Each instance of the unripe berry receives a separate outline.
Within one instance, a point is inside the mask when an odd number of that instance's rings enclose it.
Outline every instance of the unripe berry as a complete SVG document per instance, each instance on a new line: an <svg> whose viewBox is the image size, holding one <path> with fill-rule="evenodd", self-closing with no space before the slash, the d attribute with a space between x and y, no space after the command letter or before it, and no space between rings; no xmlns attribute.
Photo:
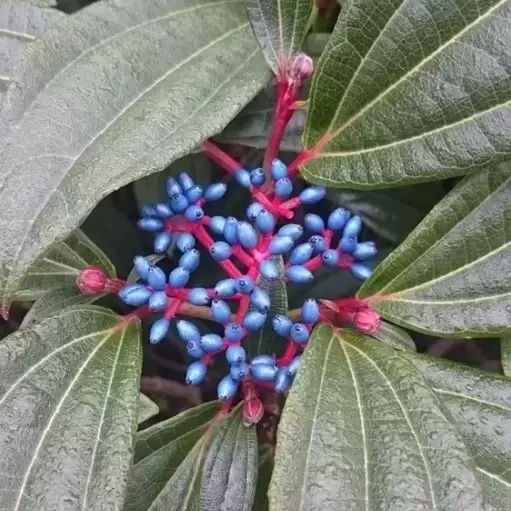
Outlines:
<svg viewBox="0 0 511 511"><path fill-rule="evenodd" d="M277 266L274 262L269 260L265 260L260 264L259 269L262 276L266 279L270 281L274 281L280 278L280 273Z"/></svg>
<svg viewBox="0 0 511 511"><path fill-rule="evenodd" d="M324 198L326 194L326 189L322 186L316 186L314 187L310 187L302 191L299 196L302 204L313 204L318 202Z"/></svg>
<svg viewBox="0 0 511 511"><path fill-rule="evenodd" d="M164 289L167 281L165 273L160 268L152 265L150 269L149 269L147 281L150 287L154 290L160 291Z"/></svg>
<svg viewBox="0 0 511 511"><path fill-rule="evenodd" d="M239 345L235 344L228 347L226 351L226 359L230 366L240 364L245 362L246 358L246 353L243 347Z"/></svg>
<svg viewBox="0 0 511 511"><path fill-rule="evenodd" d="M170 321L164 318L161 318L153 323L151 327L149 335L149 339L151 344L155 344L161 342L166 336L168 332L170 325Z"/></svg>
<svg viewBox="0 0 511 511"><path fill-rule="evenodd" d="M299 239L303 234L303 227L298 224L286 224L277 231L277 235L280 237L286 236L291 237L295 241Z"/></svg>
<svg viewBox="0 0 511 511"><path fill-rule="evenodd" d="M291 379L288 373L288 368L285 366L278 368L275 377L274 387L276 392L281 393L286 391L289 387L291 383Z"/></svg>
<svg viewBox="0 0 511 511"><path fill-rule="evenodd" d="M283 197L283 198L287 197L291 194L293 190L293 186L291 180L286 177L278 179L275 183L274 188L275 194L279 197Z"/></svg>
<svg viewBox="0 0 511 511"><path fill-rule="evenodd" d="M266 313L270 309L271 305L271 300L270 296L268 292L258 287L256 287L253 291L250 298L252 304L260 311Z"/></svg>
<svg viewBox="0 0 511 511"><path fill-rule="evenodd" d="M194 288L189 291L187 298L189 302L194 305L200 306L207 305L210 300L208 292L205 288Z"/></svg>
<svg viewBox="0 0 511 511"><path fill-rule="evenodd" d="M204 193L204 199L208 202L214 201L218 200L224 196L227 190L227 185L224 183L213 183L207 187Z"/></svg>
<svg viewBox="0 0 511 511"><path fill-rule="evenodd" d="M276 221L274 216L269 212L263 209L257 216L255 221L257 228L263 233L268 233L272 232L275 226Z"/></svg>
<svg viewBox="0 0 511 511"><path fill-rule="evenodd" d="M302 266L291 266L286 269L286 276L290 282L297 284L302 284L307 283L313 280L313 274L309 270Z"/></svg>
<svg viewBox="0 0 511 511"><path fill-rule="evenodd" d="M224 238L230 245L234 245L238 242L237 233L237 228L238 222L236 218L232 217L228 217L226 220L223 231Z"/></svg>
<svg viewBox="0 0 511 511"><path fill-rule="evenodd" d="M242 326L236 323L229 323L224 330L224 336L228 341L233 342L237 342L241 340L244 334Z"/></svg>
<svg viewBox="0 0 511 511"><path fill-rule="evenodd" d="M318 321L320 312L319 310L319 306L316 300L309 298L303 304L301 310L301 315L304 322L310 324L314 324Z"/></svg>
<svg viewBox="0 0 511 511"><path fill-rule="evenodd" d="M227 259L231 256L232 252L232 248L227 242L219 241L214 243L211 247L209 251L214 260L219 261L223 261Z"/></svg>
<svg viewBox="0 0 511 511"><path fill-rule="evenodd" d="M250 181L253 186L258 187L265 183L266 177L264 171L262 168L256 168L250 172Z"/></svg>
<svg viewBox="0 0 511 511"><path fill-rule="evenodd" d="M186 210L189 205L189 203L187 199L183 194L177 193L171 197L170 201L170 205L174 212L177 213L182 213Z"/></svg>
<svg viewBox="0 0 511 511"><path fill-rule="evenodd" d="M300 344L307 342L309 338L309 333L307 328L305 324L299 323L295 323L291 328L290 332L290 336L293 341Z"/></svg>
<svg viewBox="0 0 511 511"><path fill-rule="evenodd" d="M163 229L163 222L157 218L151 217L143 218L138 220L137 224L139 228L148 232L157 232Z"/></svg>
<svg viewBox="0 0 511 511"><path fill-rule="evenodd" d="M194 248L195 246L195 239L193 235L189 233L180 233L177 237L176 242L177 248L183 253L188 251Z"/></svg>
<svg viewBox="0 0 511 511"><path fill-rule="evenodd" d="M291 253L289 259L289 263L292 265L300 265L306 263L310 259L312 255L314 250L313 246L309 243L303 243L294 248Z"/></svg>
<svg viewBox="0 0 511 511"><path fill-rule="evenodd" d="M171 208L168 204L162 203L158 203L153 206L154 210L156 216L160 218L168 218L173 216L174 214L173 210Z"/></svg>
<svg viewBox="0 0 511 511"><path fill-rule="evenodd" d="M169 248L172 242L172 234L167 231L162 231L155 236L153 248L154 248L154 252L159 254L166 252Z"/></svg>
<svg viewBox="0 0 511 511"><path fill-rule="evenodd" d="M199 384L203 382L206 375L207 370L207 366L203 362L197 361L190 364L187 370L185 380L187 385L195 385Z"/></svg>
<svg viewBox="0 0 511 511"><path fill-rule="evenodd" d="M343 230L342 237L356 237L360 234L362 227L362 220L360 216L352 216L347 222Z"/></svg>
<svg viewBox="0 0 511 511"><path fill-rule="evenodd" d="M275 358L269 355L259 355L255 357L254 357L251 362L252 365L261 364L271 365L275 365Z"/></svg>
<svg viewBox="0 0 511 511"><path fill-rule="evenodd" d="M304 219L304 224L306 228L311 231L316 233L320 233L324 231L325 227L324 221L319 215L313 214L307 214Z"/></svg>
<svg viewBox="0 0 511 511"><path fill-rule="evenodd" d="M330 250L325 251L321 256L323 263L328 267L333 268L337 267L337 265L339 261L339 255L337 251L333 249L328 249Z"/></svg>
<svg viewBox="0 0 511 511"><path fill-rule="evenodd" d="M259 363L261 364L251 364L249 370L250 374L255 380L264 381L270 381L274 380L277 370L277 369L274 365Z"/></svg>
<svg viewBox="0 0 511 511"><path fill-rule="evenodd" d="M246 212L247 216L251 221L255 221L260 212L264 210L263 206L259 202L254 202L248 207Z"/></svg>
<svg viewBox="0 0 511 511"><path fill-rule="evenodd" d="M216 334L211 333L205 335L201 337L200 341L200 345L203 350L208 353L218 351L223 345L223 341L220 336Z"/></svg>
<svg viewBox="0 0 511 511"><path fill-rule="evenodd" d="M186 285L190 277L190 273L186 268L176 267L169 275L169 280L168 278L169 285L173 288L180 288Z"/></svg>
<svg viewBox="0 0 511 511"><path fill-rule="evenodd" d="M88 266L80 271L76 278L76 285L82 294L89 295L94 295L103 292L108 281L108 277L101 268L94 266Z"/></svg>
<svg viewBox="0 0 511 511"><path fill-rule="evenodd" d="M329 215L327 223L329 229L336 231L343 229L351 215L349 211L343 208L337 208Z"/></svg>
<svg viewBox="0 0 511 511"><path fill-rule="evenodd" d="M246 276L243 276L236 279L236 291L243 294L249 294L253 291L254 287L255 287L254 282L250 277Z"/></svg>
<svg viewBox="0 0 511 511"><path fill-rule="evenodd" d="M223 324L229 321L231 316L231 311L227 303L218 299L214 299L211 304L211 314L214 320L222 324Z"/></svg>
<svg viewBox="0 0 511 511"><path fill-rule="evenodd" d="M372 270L368 267L362 264L358 263L353 263L350 268L350 271L352 275L356 278L360 280L365 280L371 276L372 272Z"/></svg>
<svg viewBox="0 0 511 511"><path fill-rule="evenodd" d="M299 368L301 361L301 355L299 355L294 358L291 362L288 367L288 373L290 377L294 377L296 374Z"/></svg>
<svg viewBox="0 0 511 511"><path fill-rule="evenodd" d="M215 287L214 290L217 295L223 298L229 298L236 294L236 280L229 278L218 282Z"/></svg>
<svg viewBox="0 0 511 511"><path fill-rule="evenodd" d="M363 261L369 259L377 254L377 248L373 242L364 242L358 244L355 249L353 253L354 258L359 261Z"/></svg>
<svg viewBox="0 0 511 511"><path fill-rule="evenodd" d="M250 174L247 170L243 169L238 169L234 174L234 176L237 182L242 186L246 188L249 188L251 184L250 178Z"/></svg>
<svg viewBox="0 0 511 511"><path fill-rule="evenodd" d="M155 291L151 296L148 303L148 306L151 312L160 312L164 310L167 304L167 294L163 291Z"/></svg>
<svg viewBox="0 0 511 511"><path fill-rule="evenodd" d="M288 337L293 323L290 318L284 315L276 315L272 321L272 325L275 332L279 335L283 337Z"/></svg>
<svg viewBox="0 0 511 511"><path fill-rule="evenodd" d="M166 182L166 191L169 198L169 199L174 195L177 193L182 193L182 189L180 184L174 178L170 177L169 177Z"/></svg>
<svg viewBox="0 0 511 511"><path fill-rule="evenodd" d="M263 416L264 412L264 407L262 401L256 396L249 399L245 399L243 403L243 420L246 427L251 426L250 425L259 423Z"/></svg>
<svg viewBox="0 0 511 511"><path fill-rule="evenodd" d="M225 225L226 220L225 217L219 216L214 216L210 218L209 228L210 227L212 231L216 234L223 234L223 232Z"/></svg>
<svg viewBox="0 0 511 511"><path fill-rule="evenodd" d="M220 401L225 401L232 398L236 393L240 382L235 381L228 375L221 380L218 385L217 390L217 396Z"/></svg>
<svg viewBox="0 0 511 511"><path fill-rule="evenodd" d="M143 286L134 289L128 293L123 297L123 301L127 304L136 307L138 307L147 303L153 292Z"/></svg>
<svg viewBox="0 0 511 511"><path fill-rule="evenodd" d="M178 264L181 267L186 269L190 272L192 272L198 268L200 261L200 252L196 249L191 249L183 254L180 258Z"/></svg>
<svg viewBox="0 0 511 511"><path fill-rule="evenodd" d="M288 252L292 248L294 244L294 240L289 236L275 236L271 241L269 246L269 250L270 254L275 255L282 255Z"/></svg>
<svg viewBox="0 0 511 511"><path fill-rule="evenodd" d="M301 52L293 55L289 61L288 66L288 72L290 77L295 78L302 81L308 78L313 75L314 69L314 63L312 58L305 53Z"/></svg>
<svg viewBox="0 0 511 511"><path fill-rule="evenodd" d="M178 179L179 182L183 190L185 191L195 186L195 182L194 181L188 173L184 172L183 172L179 174Z"/></svg>
<svg viewBox="0 0 511 511"><path fill-rule="evenodd" d="M256 331L260 329L264 325L266 318L266 314L261 312L257 310L252 310L246 314L243 320L243 325L246 330L251 331Z"/></svg>
<svg viewBox="0 0 511 511"><path fill-rule="evenodd" d="M251 225L246 222L238 222L237 236L239 241L242 246L248 249L253 249L257 245L258 239L257 234L255 230Z"/></svg>
<svg viewBox="0 0 511 511"><path fill-rule="evenodd" d="M287 167L283 162L278 159L274 159L271 164L271 172L273 179L277 180L287 176L288 175L288 171Z"/></svg>
<svg viewBox="0 0 511 511"><path fill-rule="evenodd" d="M186 346L186 349L189 356L193 358L202 358L205 354L200 345L200 342L194 341L189 341Z"/></svg>
<svg viewBox="0 0 511 511"><path fill-rule="evenodd" d="M186 320L178 320L176 325L178 332L180 338L187 343L191 341L200 342L200 333L197 327L192 323Z"/></svg>
<svg viewBox="0 0 511 511"><path fill-rule="evenodd" d="M199 221L204 217L204 213L203 209L199 206L195 205L191 205L186 209L185 214L185 218L190 222L194 223Z"/></svg>
<svg viewBox="0 0 511 511"><path fill-rule="evenodd" d="M189 204L193 204L199 200L202 197L203 193L203 189L200 185L196 185L191 188L185 191L184 195L185 195L189 203Z"/></svg>
<svg viewBox="0 0 511 511"><path fill-rule="evenodd" d="M230 375L233 380L238 381L243 380L247 375L249 371L248 365L244 363L240 363L242 364L236 364L231 366L230 371Z"/></svg>

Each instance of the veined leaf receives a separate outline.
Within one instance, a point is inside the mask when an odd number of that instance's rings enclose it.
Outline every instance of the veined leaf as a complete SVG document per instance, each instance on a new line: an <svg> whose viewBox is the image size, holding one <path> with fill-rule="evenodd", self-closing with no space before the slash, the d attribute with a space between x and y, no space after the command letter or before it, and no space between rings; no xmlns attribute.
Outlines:
<svg viewBox="0 0 511 511"><path fill-rule="evenodd" d="M64 287L75 288L75 280L81 269L91 265L96 265L103 269L110 277L114 277L116 273L115 268L106 256L80 229L76 229L64 242L58 244L45 255L41 256L28 270L19 290L16 295L16 299L20 301L30 301L35 300L49 290Z"/></svg>
<svg viewBox="0 0 511 511"><path fill-rule="evenodd" d="M210 511L251 511L255 493L258 470L258 443L255 425L245 426L242 419L242 409L240 405L237 410L233 411L216 432L204 464L201 486L201 508Z"/></svg>
<svg viewBox="0 0 511 511"><path fill-rule="evenodd" d="M286 283L282 280L271 282L260 275L256 285L270 294L271 302L271 313L260 331L250 334L247 338L244 344L250 358L260 354L271 354L276 351L278 342L280 338L273 329L272 322L274 315L279 314L286 314L288 310L288 300ZM282 256L274 256L272 259L279 269L280 274L284 275L284 264ZM254 309L251 305L250 310Z"/></svg>
<svg viewBox="0 0 511 511"><path fill-rule="evenodd" d="M308 30L310 17L313 10L313 0L248 0L247 5L250 21L257 39L270 66L276 75L285 71L286 61L295 53L301 49Z"/></svg>
<svg viewBox="0 0 511 511"><path fill-rule="evenodd" d="M477 475L483 488L487 503L495 510L511 509L511 472L509 468L509 460L511 456L511 380L496 374L482 371L435 357L409 354L409 359L422 373L449 413L451 419L457 426L465 443L477 465Z"/></svg>
<svg viewBox="0 0 511 511"><path fill-rule="evenodd" d="M140 393L139 406L138 423L140 424L153 417L159 414L159 406L155 403L148 397L142 393Z"/></svg>
<svg viewBox="0 0 511 511"><path fill-rule="evenodd" d="M370 335L374 338L393 348L400 350L407 350L416 351L416 347L411 336L405 331L397 326L387 322L383 321L378 331Z"/></svg>
<svg viewBox="0 0 511 511"><path fill-rule="evenodd" d="M274 457L272 452L270 446L262 444L259 449L259 465L256 490L253 507L253 511L268 511L268 499L267 494L272 474L274 463Z"/></svg>
<svg viewBox="0 0 511 511"><path fill-rule="evenodd" d="M511 2L507 0L347 0L343 5L337 24L316 71L311 92L309 114L303 141L311 157L300 170L307 180L331 186L358 188L390 187L460 175L483 164L508 158L511 151L511 96L509 63L511 59L510 31Z"/></svg>
<svg viewBox="0 0 511 511"><path fill-rule="evenodd" d="M504 337L500 339L501 347L501 362L504 374L511 378L511 337Z"/></svg>
<svg viewBox="0 0 511 511"><path fill-rule="evenodd" d="M483 509L482 491L474 473L475 467L456 429L443 414L439 401L418 372L405 356L407 352L396 351L372 339L348 330L333 330L328 324L315 328L308 348L304 353L300 370L289 394L279 427L275 466L269 493L270 508L281 511L319 509L326 511L381 509Z"/></svg>
<svg viewBox="0 0 511 511"><path fill-rule="evenodd" d="M220 131L255 95L267 81L268 71L247 19L243 0L114 0L93 4L66 19L56 31L30 45L16 68L14 78L19 86L10 90L0 122L2 137L0 145L1 176L0 200L4 212L0 230L0 293L5 311L29 266L54 243L63 240L85 217L100 200L114 190L136 179L164 169L170 162L188 153L204 139Z"/></svg>
<svg viewBox="0 0 511 511"><path fill-rule="evenodd" d="M65 505L74 509L117 509L122 506L126 482L131 463L133 438L137 425L136 409L138 405L141 362L140 332L138 322L121 325L119 316L105 309L93 306L71 307L29 328L18 331L5 338L0 345L0 457L1 461L0 484L0 507L5 510L34 510L34 504L39 509L58 509Z"/></svg>
<svg viewBox="0 0 511 511"><path fill-rule="evenodd" d="M21 0L25 3L37 6L38 7L48 8L57 6L57 0Z"/></svg>
<svg viewBox="0 0 511 511"><path fill-rule="evenodd" d="M358 292L359 298L368 298L372 306L388 320L412 330L452 337L477 337L498 336L511 329L511 220L511 177L508 164L482 171L467 178L451 191L449 195L436 206L399 248L379 266Z"/></svg>

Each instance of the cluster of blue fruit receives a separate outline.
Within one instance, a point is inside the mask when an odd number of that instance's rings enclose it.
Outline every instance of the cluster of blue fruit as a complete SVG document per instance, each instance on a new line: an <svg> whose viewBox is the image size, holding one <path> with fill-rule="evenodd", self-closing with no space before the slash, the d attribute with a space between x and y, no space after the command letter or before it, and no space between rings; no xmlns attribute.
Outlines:
<svg viewBox="0 0 511 511"><path fill-rule="evenodd" d="M154 323L150 332L150 343L160 343L167 335L171 321L185 302L197 306L210 306L210 318L224 326L223 336L211 333L201 335L195 324L185 320L176 321L177 330L192 360L186 375L186 383L199 385L204 379L213 356L224 352L231 371L218 385L218 398L224 400L232 398L245 378L264 385L271 384L277 393L289 389L300 362L299 352L304 348L314 325L319 320L320 310L317 302L309 298L301 308L301 322L293 322L286 316L279 315L271 317L271 293L257 285L262 277L266 287L280 280L297 284L309 282L313 277L313 271L321 266L346 268L361 281L370 275L371 269L363 263L377 252L374 242L359 242L358 237L362 228L362 220L342 207L331 212L326 221L316 214L306 214L303 226L296 223L284 223L292 218L297 207L316 203L324 198L326 190L319 186L310 186L292 199L293 185L285 165L279 160L274 160L271 167L272 190L263 192L266 176L262 168L251 171L239 169L233 173L234 179L251 193L253 201L247 209L248 221L241 221L233 217L205 216L203 204L222 198L228 188L222 183L211 184L204 191L186 172L167 181L168 201L144 207L139 227L155 234L154 249L158 254L168 250L173 240L181 255L178 266L168 274L139 255L133 262L142 282L124 286L119 292L120 299L133 307L147 307L152 312L163 312L163 317ZM275 332L287 340L288 345L285 356L260 355L249 361L241 344L245 336L260 329L270 319ZM213 288L186 288L190 275L200 264L200 253L195 247L197 240L206 247L214 260L218 261L228 275ZM284 271L280 271L275 259L284 256ZM234 314L226 300L236 300L238 304ZM299 243L306 230L310 232L308 239ZM223 238L215 241L210 233ZM333 247L333 237L338 239Z"/></svg>

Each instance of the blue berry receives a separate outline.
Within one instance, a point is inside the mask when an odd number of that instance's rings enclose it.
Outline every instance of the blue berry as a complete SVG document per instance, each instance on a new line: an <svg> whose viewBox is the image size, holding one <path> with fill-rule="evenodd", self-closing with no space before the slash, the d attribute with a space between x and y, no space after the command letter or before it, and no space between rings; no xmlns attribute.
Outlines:
<svg viewBox="0 0 511 511"><path fill-rule="evenodd" d="M142 306L147 303L150 298L153 292L143 286L139 287L131 290L131 291L124 295L123 300L126 304L136 307Z"/></svg>
<svg viewBox="0 0 511 511"><path fill-rule="evenodd" d="M313 254L316 255L323 253L327 249L327 245L326 241L324 237L319 235L314 235L309 238L308 242L313 246Z"/></svg>
<svg viewBox="0 0 511 511"><path fill-rule="evenodd" d="M301 360L301 355L299 355L294 358L291 362L288 367L288 372L289 376L294 377L296 374L299 368Z"/></svg>
<svg viewBox="0 0 511 511"><path fill-rule="evenodd" d="M356 249L357 245L357 241L356 237L344 236L340 239L338 247L341 251L345 253L349 254L353 253Z"/></svg>
<svg viewBox="0 0 511 511"><path fill-rule="evenodd" d="M134 266L138 274L143 280L147 280L149 270L151 266L150 262L145 258L141 256L135 256L134 261Z"/></svg>
<svg viewBox="0 0 511 511"><path fill-rule="evenodd" d="M294 240L289 236L275 236L271 241L269 246L269 250L270 254L275 255L282 255L288 252L292 248L294 244Z"/></svg>
<svg viewBox="0 0 511 511"><path fill-rule="evenodd" d="M248 365L244 363L240 364L232 365L230 369L230 377L234 380L239 381L244 379L247 375L249 371Z"/></svg>
<svg viewBox="0 0 511 511"><path fill-rule="evenodd" d="M351 215L350 212L343 208L337 208L329 215L327 223L329 229L336 231L342 230L345 226L347 222Z"/></svg>
<svg viewBox="0 0 511 511"><path fill-rule="evenodd" d="M194 288L189 291L188 296L188 300L191 304L200 306L208 304L210 300L208 292L205 288L201 288L197 287L199 288Z"/></svg>
<svg viewBox="0 0 511 511"><path fill-rule="evenodd" d="M153 248L155 253L162 253L166 252L169 248L172 242L172 234L166 231L162 231L155 236Z"/></svg>
<svg viewBox="0 0 511 511"><path fill-rule="evenodd" d="M257 216L255 222L259 230L263 233L271 233L275 227L276 221L274 216L269 212L263 209Z"/></svg>
<svg viewBox="0 0 511 511"><path fill-rule="evenodd" d="M211 304L211 314L214 320L222 324L223 324L229 321L231 316L231 311L227 303L218 299L214 299Z"/></svg>
<svg viewBox="0 0 511 511"><path fill-rule="evenodd" d="M223 298L229 298L236 294L236 279L224 279L226 280L219 281L216 285L214 289L217 295Z"/></svg>
<svg viewBox="0 0 511 511"><path fill-rule="evenodd" d="M227 340L231 342L237 342L241 340L244 334L244 330L243 330L242 326L236 323L230 323L226 325L224 331L224 335Z"/></svg>
<svg viewBox="0 0 511 511"><path fill-rule="evenodd" d="M191 205L186 209L185 214L185 218L190 222L194 223L199 221L204 217L204 213L203 209L199 206L195 205Z"/></svg>
<svg viewBox="0 0 511 511"><path fill-rule="evenodd" d="M320 312L319 310L319 306L316 300L309 298L303 304L301 310L301 315L304 322L310 324L314 324L318 321Z"/></svg>
<svg viewBox="0 0 511 511"><path fill-rule="evenodd" d="M289 261L291 265L299 265L303 264L309 260L313 254L314 248L310 243L303 243L294 248L290 254Z"/></svg>
<svg viewBox="0 0 511 511"><path fill-rule="evenodd" d="M362 264L358 263L353 263L350 268L350 271L353 276L360 280L365 280L371 276L372 272L372 270L368 267Z"/></svg>
<svg viewBox="0 0 511 511"><path fill-rule="evenodd" d="M186 346L186 349L189 356L193 358L202 358L205 354L205 352L201 349L200 342L194 341L189 341Z"/></svg>
<svg viewBox="0 0 511 511"><path fill-rule="evenodd" d="M164 318L161 318L153 323L151 327L149 335L149 339L150 343L155 344L161 342L166 336L168 332L170 325L170 321Z"/></svg>
<svg viewBox="0 0 511 511"><path fill-rule="evenodd" d="M163 229L163 222L159 219L152 217L144 218L139 219L137 223L138 227L145 231L152 232L157 232Z"/></svg>
<svg viewBox="0 0 511 511"><path fill-rule="evenodd" d="M214 216L210 218L209 228L210 227L212 231L216 234L223 234L224 229L226 221L225 217L219 216Z"/></svg>
<svg viewBox="0 0 511 511"><path fill-rule="evenodd" d="M284 177L279 179L275 182L274 187L275 194L279 197L283 197L283 198L287 197L291 194L293 190L293 186L291 181L288 177Z"/></svg>
<svg viewBox="0 0 511 511"><path fill-rule="evenodd" d="M294 241L298 240L303 234L303 227L298 224L286 224L279 229L277 233L278 236L287 236L291 237Z"/></svg>
<svg viewBox="0 0 511 511"><path fill-rule="evenodd" d="M183 254L180 258L178 264L181 267L187 269L190 273L197 269L200 263L200 252L196 249L191 249Z"/></svg>
<svg viewBox="0 0 511 511"><path fill-rule="evenodd" d="M260 363L258 364L251 364L249 370L250 374L255 380L264 381L270 381L274 380L277 370L277 368L273 365Z"/></svg>
<svg viewBox="0 0 511 511"><path fill-rule="evenodd" d="M190 364L187 370L185 380L187 385L197 385L203 382L205 378L207 371L207 366L203 362L197 361Z"/></svg>
<svg viewBox="0 0 511 511"><path fill-rule="evenodd" d="M201 347L204 351L209 353L218 351L223 345L223 341L220 336L216 334L211 333L205 335L201 337L200 342Z"/></svg>
<svg viewBox="0 0 511 511"><path fill-rule="evenodd" d="M159 291L164 289L166 284L167 279L165 274L163 270L155 266L153 266L149 269L147 281L150 287L154 289Z"/></svg>
<svg viewBox="0 0 511 511"><path fill-rule="evenodd" d="M238 223L237 236L240 244L244 247L248 249L252 249L256 246L258 241L258 237L256 232L254 228L247 222L242 221Z"/></svg>
<svg viewBox="0 0 511 511"><path fill-rule="evenodd" d="M258 355L252 359L251 364L252 365L260 364L273 365L275 364L275 358L269 355Z"/></svg>
<svg viewBox="0 0 511 511"><path fill-rule="evenodd" d="M258 310L262 312L266 312L270 309L271 305L271 300L270 296L268 292L258 287L256 287L253 291L250 298L251 302Z"/></svg>
<svg viewBox="0 0 511 511"><path fill-rule="evenodd" d="M196 185L185 191L184 195L185 195L190 205L195 203L202 197L203 193L203 189L200 185Z"/></svg>
<svg viewBox="0 0 511 511"><path fill-rule="evenodd" d="M226 359L230 366L235 365L243 363L246 361L246 353L243 347L237 344L233 344L227 348L226 353Z"/></svg>
<svg viewBox="0 0 511 511"><path fill-rule="evenodd" d="M180 193L175 193L170 199L170 205L174 212L177 213L182 213L186 210L189 205L189 203L187 199L184 195Z"/></svg>
<svg viewBox="0 0 511 511"><path fill-rule="evenodd" d="M243 276L236 279L236 291L243 294L250 294L253 290L255 286L253 281L250 277L246 276Z"/></svg>
<svg viewBox="0 0 511 511"><path fill-rule="evenodd" d="M156 216L156 212L153 206L147 205L143 205L140 212L142 217L151 217Z"/></svg>
<svg viewBox="0 0 511 511"><path fill-rule="evenodd" d="M249 188L251 184L250 178L250 174L247 170L243 169L239 169L234 173L234 177L238 183L242 186L246 188Z"/></svg>
<svg viewBox="0 0 511 511"><path fill-rule="evenodd" d="M271 172L273 179L277 180L288 176L288 171L287 167L283 162L278 159L274 159L271 164Z"/></svg>
<svg viewBox="0 0 511 511"><path fill-rule="evenodd" d="M326 190L325 187L319 186L310 187L302 191L299 196L302 204L313 204L318 202L324 198L326 194Z"/></svg>
<svg viewBox="0 0 511 511"><path fill-rule="evenodd" d="M166 191L169 198L170 199L174 194L178 193L182 193L182 189L180 184L173 178L169 177L166 182Z"/></svg>
<svg viewBox="0 0 511 511"><path fill-rule="evenodd" d="M237 230L238 222L236 218L232 217L228 217L226 220L223 231L224 239L231 245L235 245L238 241L237 234Z"/></svg>
<svg viewBox="0 0 511 511"><path fill-rule="evenodd" d="M178 267L170 272L168 281L170 286L174 288L179 288L184 287L187 283L190 277L190 271L182 267Z"/></svg>
<svg viewBox="0 0 511 511"><path fill-rule="evenodd" d="M328 249L330 250L325 251L321 256L323 263L328 267L333 268L337 267L339 260L339 255L337 251L333 249Z"/></svg>
<svg viewBox="0 0 511 511"><path fill-rule="evenodd" d="M135 289L144 288L145 288L145 286L141 284L135 283L137 284L129 284L124 286L119 290L118 294L119 298L124 301L125 297L132 291Z"/></svg>
<svg viewBox="0 0 511 511"><path fill-rule="evenodd" d="M194 248L195 246L195 239L193 235L189 233L180 233L177 237L176 242L177 248L183 253L188 251Z"/></svg>
<svg viewBox="0 0 511 511"><path fill-rule="evenodd" d="M184 172L183 172L179 174L178 179L179 182L183 190L185 191L194 187L195 186L195 182L194 181L188 173Z"/></svg>
<svg viewBox="0 0 511 511"><path fill-rule="evenodd" d="M258 215L264 210L263 206L259 203L258 202L254 202L248 207L246 212L247 216L251 221L255 221Z"/></svg>
<svg viewBox="0 0 511 511"><path fill-rule="evenodd" d="M221 380L218 385L217 390L217 396L220 401L225 401L232 398L236 393L238 389L239 382L234 380L228 375Z"/></svg>
<svg viewBox="0 0 511 511"><path fill-rule="evenodd" d="M347 222L343 230L343 237L356 237L360 234L362 227L362 220L360 216L352 216Z"/></svg>
<svg viewBox="0 0 511 511"><path fill-rule="evenodd" d="M219 241L214 243L211 247L209 251L214 260L219 261L223 261L227 259L231 256L232 252L232 248L227 242Z"/></svg>
<svg viewBox="0 0 511 511"><path fill-rule="evenodd" d="M377 249L373 242L365 242L357 244L357 245L353 253L354 258L359 261L363 261L369 259L377 254Z"/></svg>
<svg viewBox="0 0 511 511"><path fill-rule="evenodd" d="M264 325L266 318L266 314L261 312L257 310L252 310L246 314L243 320L243 325L246 330L251 331L256 331L260 329Z"/></svg>
<svg viewBox="0 0 511 511"><path fill-rule="evenodd" d="M301 344L306 342L309 338L309 332L305 324L300 323L296 323L291 327L290 334L291 339L297 343Z"/></svg>
<svg viewBox="0 0 511 511"><path fill-rule="evenodd" d="M319 215L313 214L307 214L304 219L304 224L307 229L313 232L320 233L325 230L325 225L323 219Z"/></svg>
<svg viewBox="0 0 511 511"><path fill-rule="evenodd" d="M200 342L200 333L197 327L192 323L186 320L178 320L176 325L178 332L180 338L187 343L191 341Z"/></svg>
<svg viewBox="0 0 511 511"><path fill-rule="evenodd" d="M148 305L149 309L153 312L160 312L164 310L167 304L167 294L163 291L155 291L151 296L149 300Z"/></svg>
<svg viewBox="0 0 511 511"><path fill-rule="evenodd" d="M274 281L280 278L280 273L277 266L274 262L269 260L265 260L260 264L259 269L262 276L266 279L270 281Z"/></svg>
<svg viewBox="0 0 511 511"><path fill-rule="evenodd" d="M171 208L168 204L162 203L158 203L154 205L154 211L156 216L160 218L168 218L173 216L174 214L173 210Z"/></svg>
<svg viewBox="0 0 511 511"><path fill-rule="evenodd" d="M291 384L291 379L288 373L288 368L284 366L278 369L276 373L275 378L274 387L276 392L280 393L284 392L288 389Z"/></svg>
<svg viewBox="0 0 511 511"><path fill-rule="evenodd" d="M258 187L265 183L266 178L264 170L261 168L256 168L250 172L250 181L253 186Z"/></svg>
<svg viewBox="0 0 511 511"><path fill-rule="evenodd" d="M286 271L286 276L290 282L297 284L302 284L307 283L313 280L313 274L309 270L302 266L295 265L287 268Z"/></svg>
<svg viewBox="0 0 511 511"><path fill-rule="evenodd" d="M227 187L225 183L213 183L207 187L204 193L204 198L206 202L216 201L222 198L225 194L227 190Z"/></svg>
<svg viewBox="0 0 511 511"><path fill-rule="evenodd" d="M288 337L290 332L291 327L293 326L293 322L287 316L283 315L276 315L272 321L272 325L275 332L279 335L283 337Z"/></svg>

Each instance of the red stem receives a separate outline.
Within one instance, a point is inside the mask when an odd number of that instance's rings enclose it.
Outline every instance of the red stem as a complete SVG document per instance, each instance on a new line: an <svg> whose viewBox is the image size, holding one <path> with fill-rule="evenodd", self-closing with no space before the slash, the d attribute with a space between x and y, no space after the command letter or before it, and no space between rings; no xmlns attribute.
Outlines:
<svg viewBox="0 0 511 511"><path fill-rule="evenodd" d="M288 341L285 352L284 352L283 356L279 358L276 362L277 366L287 366L292 361L295 356L297 351L297 347L296 344L292 341Z"/></svg>
<svg viewBox="0 0 511 511"><path fill-rule="evenodd" d="M168 320L172 319L175 316L179 309L182 303L182 301L178 299L172 299L170 304L168 304L165 310L164 315L163 317Z"/></svg>
<svg viewBox="0 0 511 511"><path fill-rule="evenodd" d="M202 148L203 152L212 160L225 170L231 175L235 173L237 170L244 169L240 162L236 161L236 160L226 153L215 144L209 140L203 141Z"/></svg>
<svg viewBox="0 0 511 511"><path fill-rule="evenodd" d="M129 322L136 318L140 319L141 320L147 317L151 314L151 312L148 306L144 305L145 306L140 307L129 313L123 316L120 323L124 324Z"/></svg>
<svg viewBox="0 0 511 511"><path fill-rule="evenodd" d="M236 323L241 324L244 317L248 309L249 305L250 297L247 295L243 295L240 300L239 302L239 306L238 310L236 314L235 321Z"/></svg>
<svg viewBox="0 0 511 511"><path fill-rule="evenodd" d="M251 268L254 264L254 260L253 257L248 254L240 245L237 245L233 247L233 255L235 255L247 268Z"/></svg>
<svg viewBox="0 0 511 511"><path fill-rule="evenodd" d="M310 159L314 158L317 155L316 150L312 149L310 150L304 149L298 154L288 167L288 176L292 176L296 174L300 166L302 165Z"/></svg>

